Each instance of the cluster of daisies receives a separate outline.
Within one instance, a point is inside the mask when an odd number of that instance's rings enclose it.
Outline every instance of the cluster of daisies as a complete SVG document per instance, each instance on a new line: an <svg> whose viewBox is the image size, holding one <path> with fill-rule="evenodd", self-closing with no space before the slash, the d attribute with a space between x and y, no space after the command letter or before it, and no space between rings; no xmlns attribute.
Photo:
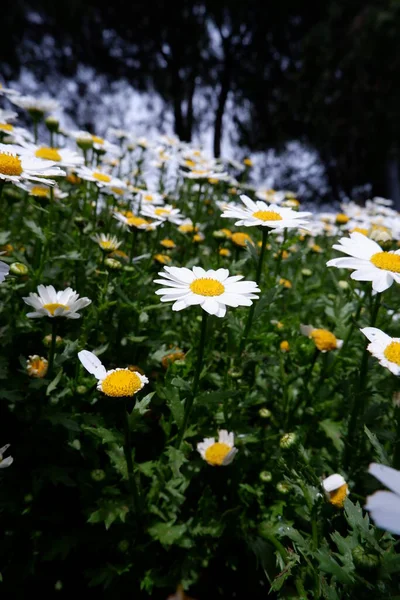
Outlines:
<svg viewBox="0 0 400 600"><path fill-rule="evenodd" d="M104 211L112 217L107 221L132 234L133 243L139 231L162 233L160 243L163 250L152 257L156 262L165 265L154 283L161 286L156 292L162 302L171 302L173 312L197 305L208 314L223 319L228 308L251 307L261 292L262 258L266 245L266 234L272 234L281 242L289 229L294 229L315 253L324 251L317 243L318 236L341 237L334 249L346 255L329 261L327 266L354 270L350 277L356 281L371 281L374 294L381 294L394 283L400 283L400 250L386 251L386 244L400 237L400 215L385 198L374 198L363 207L351 202L342 205L339 213L312 213L299 211L299 203L294 193L255 186L250 182L251 160L247 157L243 161L215 159L202 150L171 136L161 135L152 140L135 136L128 130L110 128L103 138L92 132L63 128L60 105L53 99L24 96L9 88L0 86L0 94L10 104L8 109L0 109L0 198L5 186L15 186L37 201L58 203L69 196L60 185L62 181L92 193L88 207L86 193L81 194L79 209L92 211L95 225L97 215ZM205 269L196 264L192 268L173 266L170 252L175 249L174 233L186 236L194 243L201 244L204 239L204 206L207 202L212 213L242 229L235 232L225 226L214 232L219 257L226 258L230 255L228 242L241 249L254 242L251 232L264 232L257 281L246 281L243 275L231 275L227 268ZM39 285L36 291L23 299L33 310L26 315L33 319L47 318L53 322L60 318L79 319L81 310L91 305L91 300L68 288L58 292L52 285ZM84 349L77 355L83 366L97 381L97 389L110 398L131 398L148 383L148 378L138 371L126 368L106 369L94 353ZM392 523L400 512L400 473L388 467L372 464L369 471L393 492L379 492L367 499L367 505L378 525L400 534L400 528ZM373 326L361 330L370 342L368 350L395 375L400 375L400 339L393 338ZM217 438L206 438L196 446L201 456L211 466L229 466L237 452L232 431L220 430ZM330 331L310 325L301 325L301 332L315 344L316 352L324 353L339 350L344 343ZM122 242L116 234L95 231L91 237L103 253L103 260L111 261L115 257L127 256L120 249ZM329 500L335 506L342 507L349 490L344 477L336 472L321 483ZM28 375L43 378L51 369L51 360L32 354L27 361ZM24 110L32 120L34 133L18 123L18 113L14 110ZM2 459L8 445L0 449L0 468L11 465L12 457ZM10 267L0 260L0 282L4 280ZM47 131L48 146L38 142L38 130ZM289 351L288 341L281 343L281 351ZM280 284L290 288L290 281L281 279ZM186 203L179 203L182 190L186 197Z"/></svg>

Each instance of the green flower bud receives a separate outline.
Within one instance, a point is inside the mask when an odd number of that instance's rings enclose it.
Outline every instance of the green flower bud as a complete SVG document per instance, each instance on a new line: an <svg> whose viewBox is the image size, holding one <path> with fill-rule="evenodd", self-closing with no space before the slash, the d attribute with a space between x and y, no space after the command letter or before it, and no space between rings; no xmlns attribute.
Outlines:
<svg viewBox="0 0 400 600"><path fill-rule="evenodd" d="M217 230L212 233L214 234L212 234L215 239L224 239L226 238L226 234L222 231L221 230Z"/></svg>
<svg viewBox="0 0 400 600"><path fill-rule="evenodd" d="M91 471L91 476L94 481L99 482L103 481L105 479L106 475L103 469L95 469Z"/></svg>
<svg viewBox="0 0 400 600"><path fill-rule="evenodd" d="M26 494L24 497L24 501L27 503L29 503L33 501L33 495L31 494Z"/></svg>
<svg viewBox="0 0 400 600"><path fill-rule="evenodd" d="M296 433L286 433L281 437L280 442L280 447L283 449L288 449L296 445L297 441L297 437Z"/></svg>
<svg viewBox="0 0 400 600"><path fill-rule="evenodd" d="M122 265L118 260L111 258L106 258L104 262L105 265L108 269L113 270L118 270L122 269Z"/></svg>
<svg viewBox="0 0 400 600"><path fill-rule="evenodd" d="M280 493L284 494L288 494L290 492L291 488L290 484L286 482L282 481L283 482L279 482L276 486L276 488Z"/></svg>
<svg viewBox="0 0 400 600"><path fill-rule="evenodd" d="M345 280L342 280L338 281L338 287L343 290L346 290L350 288L350 284Z"/></svg>
<svg viewBox="0 0 400 600"><path fill-rule="evenodd" d="M52 338L51 334L47 335L43 338L43 343L46 347L50 347L51 343L51 338ZM58 347L62 345L63 343L63 338L59 337L61 336L56 336L56 347Z"/></svg>
<svg viewBox="0 0 400 600"><path fill-rule="evenodd" d="M84 151L88 150L93 147L93 140L91 136L87 135L80 137L76 140L77 145L80 148Z"/></svg>
<svg viewBox="0 0 400 600"><path fill-rule="evenodd" d="M52 116L50 116L45 119L45 124L48 130L51 132L57 133L59 129L59 121L56 117Z"/></svg>
<svg viewBox="0 0 400 600"><path fill-rule="evenodd" d="M81 448L81 443L79 439L74 439L70 444L70 446L79 451Z"/></svg>
<svg viewBox="0 0 400 600"><path fill-rule="evenodd" d="M124 265L123 268L124 271L129 272L135 272L136 269L135 268L133 265Z"/></svg>
<svg viewBox="0 0 400 600"><path fill-rule="evenodd" d="M54 589L57 591L61 591L63 588L63 584L59 579L55 584Z"/></svg>
<svg viewBox="0 0 400 600"><path fill-rule="evenodd" d="M88 388L87 387L83 385L79 385L78 387L77 385L76 392L80 395L85 395L88 390Z"/></svg>
<svg viewBox="0 0 400 600"><path fill-rule="evenodd" d="M118 543L118 547L119 551L124 553L128 551L130 545L128 540L124 539Z"/></svg>
<svg viewBox="0 0 400 600"><path fill-rule="evenodd" d="M261 471L259 475L260 480L266 483L268 483L272 481L272 473L268 471Z"/></svg>
<svg viewBox="0 0 400 600"><path fill-rule="evenodd" d="M261 408L258 413L260 417L266 419L271 417L272 415L271 411L269 409L265 408Z"/></svg>
<svg viewBox="0 0 400 600"><path fill-rule="evenodd" d="M241 369L235 368L231 368L233 369L229 369L228 372L229 376L233 379L238 379L243 376L243 372Z"/></svg>
<svg viewBox="0 0 400 600"><path fill-rule="evenodd" d="M311 277L312 275L312 271L309 269L305 268L301 270L302 275L305 277Z"/></svg>
<svg viewBox="0 0 400 600"><path fill-rule="evenodd" d="M352 550L352 554L354 562L359 567L364 570L369 570L378 568L380 564L380 558L375 554L366 551L360 544Z"/></svg>
<svg viewBox="0 0 400 600"><path fill-rule="evenodd" d="M19 262L15 262L10 265L10 272L15 275L22 277L27 275L29 271L28 267L24 264Z"/></svg>

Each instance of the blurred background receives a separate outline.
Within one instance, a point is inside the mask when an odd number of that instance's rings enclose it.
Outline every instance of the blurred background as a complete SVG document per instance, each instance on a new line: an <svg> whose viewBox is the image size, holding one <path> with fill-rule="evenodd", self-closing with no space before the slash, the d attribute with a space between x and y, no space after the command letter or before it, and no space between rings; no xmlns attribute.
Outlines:
<svg viewBox="0 0 400 600"><path fill-rule="evenodd" d="M327 0L323 2L251 0L176 0L167 3L160 0L57 0L20 0L7 3L7 11L3 11L0 41L0 79L26 94L54 96L65 106L64 124L89 130L104 136L108 127L128 128L138 135L151 136L154 132L174 133L184 140L203 145L210 153L240 160L249 155L254 160L253 179L257 184L299 190L303 199L333 203L348 197L361 200L374 195L391 197L400 209L399 156L400 103L399 62L400 0Z"/></svg>

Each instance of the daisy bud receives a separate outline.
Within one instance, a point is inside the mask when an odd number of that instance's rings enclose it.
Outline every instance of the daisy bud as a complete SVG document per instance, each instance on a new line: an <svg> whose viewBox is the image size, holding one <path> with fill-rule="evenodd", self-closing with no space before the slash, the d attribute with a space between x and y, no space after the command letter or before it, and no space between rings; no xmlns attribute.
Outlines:
<svg viewBox="0 0 400 600"><path fill-rule="evenodd" d="M23 277L27 275L29 271L28 267L22 263L18 262L17 262L10 264L10 271L11 273L20 277Z"/></svg>
<svg viewBox="0 0 400 600"><path fill-rule="evenodd" d="M123 540L121 540L118 544L118 550L123 553L127 552L129 549L129 541L125 539Z"/></svg>
<svg viewBox="0 0 400 600"><path fill-rule="evenodd" d="M346 281L345 280L341 280L339 281L338 282L338 287L343 290L346 290L350 288L350 284Z"/></svg>
<svg viewBox="0 0 400 600"><path fill-rule="evenodd" d="M216 230L218 231L214 231L213 234L212 234L215 239L226 239L226 237L225 233L221 230Z"/></svg>
<svg viewBox="0 0 400 600"><path fill-rule="evenodd" d="M259 408L259 413L258 413L261 418L266 419L271 417L272 415L271 411L269 409L265 408L261 408L260 410Z"/></svg>
<svg viewBox="0 0 400 600"><path fill-rule="evenodd" d="M79 395L83 395L87 393L88 390L86 386L82 385L78 385L80 386L77 386L76 391Z"/></svg>
<svg viewBox="0 0 400 600"><path fill-rule="evenodd" d="M376 555L366 551L361 545L357 545L352 551L352 556L355 564L363 570L372 570L377 568L380 564L380 558Z"/></svg>
<svg viewBox="0 0 400 600"><path fill-rule="evenodd" d="M297 437L296 433L286 433L281 437L280 442L280 447L283 449L288 449L296 445L297 441Z"/></svg>
<svg viewBox="0 0 400 600"><path fill-rule="evenodd" d="M95 469L91 471L91 477L94 481L99 482L103 481L105 479L106 475L103 469Z"/></svg>
<svg viewBox="0 0 400 600"><path fill-rule="evenodd" d="M312 271L309 269L305 268L301 270L302 275L305 277L311 277L312 275Z"/></svg>
<svg viewBox="0 0 400 600"><path fill-rule="evenodd" d="M74 439L70 444L70 446L79 451L81 448L81 443L79 439Z"/></svg>
<svg viewBox="0 0 400 600"><path fill-rule="evenodd" d="M286 482L279 482L276 486L276 488L279 492L283 494L287 494L290 492L291 488L290 484Z"/></svg>
<svg viewBox="0 0 400 600"><path fill-rule="evenodd" d="M45 119L45 123L47 128L50 132L57 133L59 129L59 121L56 117L52 116L50 116Z"/></svg>
<svg viewBox="0 0 400 600"><path fill-rule="evenodd" d="M243 376L243 371L240 369L234 368L228 370L228 375L233 379L238 379Z"/></svg>
<svg viewBox="0 0 400 600"><path fill-rule="evenodd" d="M33 500L33 495L31 494L26 494L24 497L24 501L27 503L31 503Z"/></svg>
<svg viewBox="0 0 400 600"><path fill-rule="evenodd" d="M267 471L261 471L259 475L260 480L266 483L268 483L272 481L272 476L271 472Z"/></svg>
<svg viewBox="0 0 400 600"><path fill-rule="evenodd" d="M29 376L35 378L43 378L46 376L48 368L48 361L44 358L37 355L31 355L26 363L26 369Z"/></svg>
<svg viewBox="0 0 400 600"><path fill-rule="evenodd" d="M46 347L50 347L52 338L51 334L47 335L43 338L43 343ZM60 336L56 336L56 347L62 346L63 340Z"/></svg>
<svg viewBox="0 0 400 600"><path fill-rule="evenodd" d="M122 269L122 265L118 260L111 258L106 258L104 262L105 265L108 269L116 271Z"/></svg>
<svg viewBox="0 0 400 600"><path fill-rule="evenodd" d="M93 140L91 136L82 136L77 139L76 142L79 148L80 148L85 151L88 150L93 147Z"/></svg>
<svg viewBox="0 0 400 600"><path fill-rule="evenodd" d="M57 591L61 591L63 589L63 585L62 581L59 580L55 583L54 588Z"/></svg>

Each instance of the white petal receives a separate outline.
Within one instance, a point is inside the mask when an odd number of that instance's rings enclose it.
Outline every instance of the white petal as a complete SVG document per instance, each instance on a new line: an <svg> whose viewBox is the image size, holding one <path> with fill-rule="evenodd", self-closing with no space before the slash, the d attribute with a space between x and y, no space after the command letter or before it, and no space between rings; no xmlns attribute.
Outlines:
<svg viewBox="0 0 400 600"><path fill-rule="evenodd" d="M385 347L392 342L392 338L385 333L379 329L374 327L367 327L360 330L367 338L371 343L377 341Z"/></svg>
<svg viewBox="0 0 400 600"><path fill-rule="evenodd" d="M390 492L383 491L379 491L371 496L367 496L367 503L365 508L371 512L371 515L376 525L381 528L396 534L400 534L400 497Z"/></svg>
<svg viewBox="0 0 400 600"><path fill-rule="evenodd" d="M339 488L343 485L347 483L346 482L342 475L336 473L324 479L322 482L323 487L325 491L329 493L330 492L335 490Z"/></svg>
<svg viewBox="0 0 400 600"><path fill-rule="evenodd" d="M80 361L86 370L93 375L99 380L103 379L106 375L106 370L98 357L93 353L87 350L83 350L78 353L78 357Z"/></svg>
<svg viewBox="0 0 400 600"><path fill-rule="evenodd" d="M400 495L400 471L394 469L385 465L380 464L376 463L371 463L369 466L368 472L386 486L393 492ZM400 503L400 497L399 500Z"/></svg>

